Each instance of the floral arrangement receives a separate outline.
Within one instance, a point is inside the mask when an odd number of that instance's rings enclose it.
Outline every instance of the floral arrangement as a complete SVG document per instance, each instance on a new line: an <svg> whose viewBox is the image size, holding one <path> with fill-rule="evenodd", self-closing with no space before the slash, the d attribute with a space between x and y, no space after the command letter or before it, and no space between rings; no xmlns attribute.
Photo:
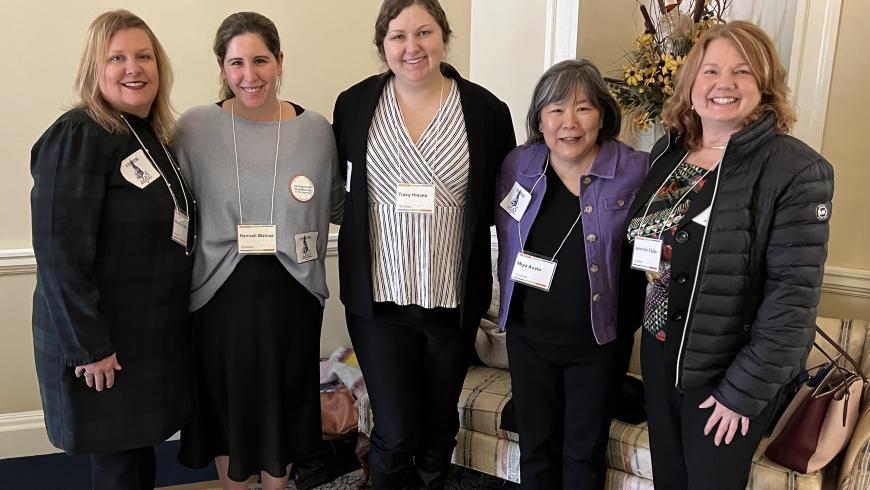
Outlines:
<svg viewBox="0 0 870 490"><path fill-rule="evenodd" d="M677 0L673 1L655 0L650 2L651 9L642 3L639 8L644 20L645 31L634 40L633 50L627 51L621 79L608 78L612 93L622 109L628 130L648 130L659 119L663 103L673 92L674 77L694 43L711 26L723 22L723 16L731 0Z"/></svg>

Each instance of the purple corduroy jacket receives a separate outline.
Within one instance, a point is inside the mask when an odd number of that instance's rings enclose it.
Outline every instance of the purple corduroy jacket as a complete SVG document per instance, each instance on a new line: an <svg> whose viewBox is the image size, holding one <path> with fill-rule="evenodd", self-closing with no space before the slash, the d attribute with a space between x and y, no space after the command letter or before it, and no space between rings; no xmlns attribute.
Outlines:
<svg viewBox="0 0 870 490"><path fill-rule="evenodd" d="M590 288L590 297L582 299L590 302L592 328L598 344L602 345L617 340L617 307L619 292L618 282L622 244L626 231L625 225L628 211L648 170L648 153L635 150L615 139L602 142L588 175L580 179L580 207L583 211L581 218ZM500 307L498 322L500 329L504 330L510 306L514 283L510 276L516 256L522 249L516 226L521 227L523 241L525 241L539 211L547 186L546 175L537 185L525 213L518 224L499 204L511 190L515 181L528 191L542 174L548 152L546 145L540 143L517 147L506 158L497 179L495 209L499 250L498 263L498 276L500 284ZM634 309L640 305L629 305Z"/></svg>

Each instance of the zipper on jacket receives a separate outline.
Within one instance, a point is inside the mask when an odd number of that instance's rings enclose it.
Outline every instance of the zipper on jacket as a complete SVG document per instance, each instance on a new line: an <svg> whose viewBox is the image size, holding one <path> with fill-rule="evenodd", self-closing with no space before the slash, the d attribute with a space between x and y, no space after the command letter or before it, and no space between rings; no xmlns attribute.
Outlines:
<svg viewBox="0 0 870 490"><path fill-rule="evenodd" d="M685 321L676 363L675 374L675 388L679 389L680 384L681 362L685 344L685 340L688 332L688 328L692 315L693 303L698 284L700 267L705 255L706 238L712 223L712 219L708 219L708 222L702 235L702 240L691 293L687 309ZM710 205L710 217L712 217L712 213L718 192L719 182L723 173L725 155L727 151L727 143L726 147L723 151L723 156L716 175L716 180Z"/></svg>

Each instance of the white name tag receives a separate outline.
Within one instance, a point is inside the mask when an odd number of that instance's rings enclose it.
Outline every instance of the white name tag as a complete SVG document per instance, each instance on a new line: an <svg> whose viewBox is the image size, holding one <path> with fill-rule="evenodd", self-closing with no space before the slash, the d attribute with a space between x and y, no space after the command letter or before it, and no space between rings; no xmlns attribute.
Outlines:
<svg viewBox="0 0 870 490"><path fill-rule="evenodd" d="M707 226L712 206L710 206L704 210L693 218L692 221L697 223L705 227Z"/></svg>
<svg viewBox="0 0 870 490"><path fill-rule="evenodd" d="M517 256L512 270L511 277L514 281L532 287L546 291L549 291L555 271L557 262L534 256L524 252L520 252Z"/></svg>
<svg viewBox="0 0 870 490"><path fill-rule="evenodd" d="M276 225L247 225L241 224L237 226L238 236L238 250L240 254L272 254L276 253Z"/></svg>
<svg viewBox="0 0 870 490"><path fill-rule="evenodd" d="M398 183L396 193L396 212L405 213L433 214L435 205L435 187L431 184L422 184Z"/></svg>
<svg viewBox="0 0 870 490"><path fill-rule="evenodd" d="M634 244L632 256L631 268L649 272L660 272L661 255L663 240L639 236L634 239Z"/></svg>
<svg viewBox="0 0 870 490"><path fill-rule="evenodd" d="M155 181L160 178L160 174L150 161L143 150L139 149L121 162L120 171L123 177L129 182L141 189L146 187Z"/></svg>
<svg viewBox="0 0 870 490"><path fill-rule="evenodd" d="M317 242L318 232L308 232L308 233L295 234L296 252L297 263L302 263L318 259Z"/></svg>
<svg viewBox="0 0 870 490"><path fill-rule="evenodd" d="M500 205L512 218L519 222L526 210L531 200L531 194L527 191L519 184L515 182L511 190L504 198L501 202Z"/></svg>
<svg viewBox="0 0 870 490"><path fill-rule="evenodd" d="M348 160L347 162L345 189L346 192L350 192L351 188L351 184L352 166L353 166L352 162Z"/></svg>
<svg viewBox="0 0 870 490"><path fill-rule="evenodd" d="M187 242L189 222L189 217L179 210L175 209L174 213L171 239L177 243L185 247L187 246Z"/></svg>

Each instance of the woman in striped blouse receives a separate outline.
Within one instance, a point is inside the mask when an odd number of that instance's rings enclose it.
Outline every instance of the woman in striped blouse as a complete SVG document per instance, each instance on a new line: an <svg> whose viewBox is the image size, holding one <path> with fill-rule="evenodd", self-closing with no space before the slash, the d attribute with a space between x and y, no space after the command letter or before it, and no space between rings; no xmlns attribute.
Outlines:
<svg viewBox="0 0 870 490"><path fill-rule="evenodd" d="M375 26L375 44L389 71L362 81L338 96L333 121L340 161L346 162L346 207L339 239L341 290L349 331L366 380L375 419L370 462L375 488L403 488L419 477L426 488L443 488L459 423L456 407L477 326L491 299L490 234L494 180L504 156L516 145L508 107L484 88L462 79L454 68L441 62L452 32L438 0L385 0Z"/></svg>

